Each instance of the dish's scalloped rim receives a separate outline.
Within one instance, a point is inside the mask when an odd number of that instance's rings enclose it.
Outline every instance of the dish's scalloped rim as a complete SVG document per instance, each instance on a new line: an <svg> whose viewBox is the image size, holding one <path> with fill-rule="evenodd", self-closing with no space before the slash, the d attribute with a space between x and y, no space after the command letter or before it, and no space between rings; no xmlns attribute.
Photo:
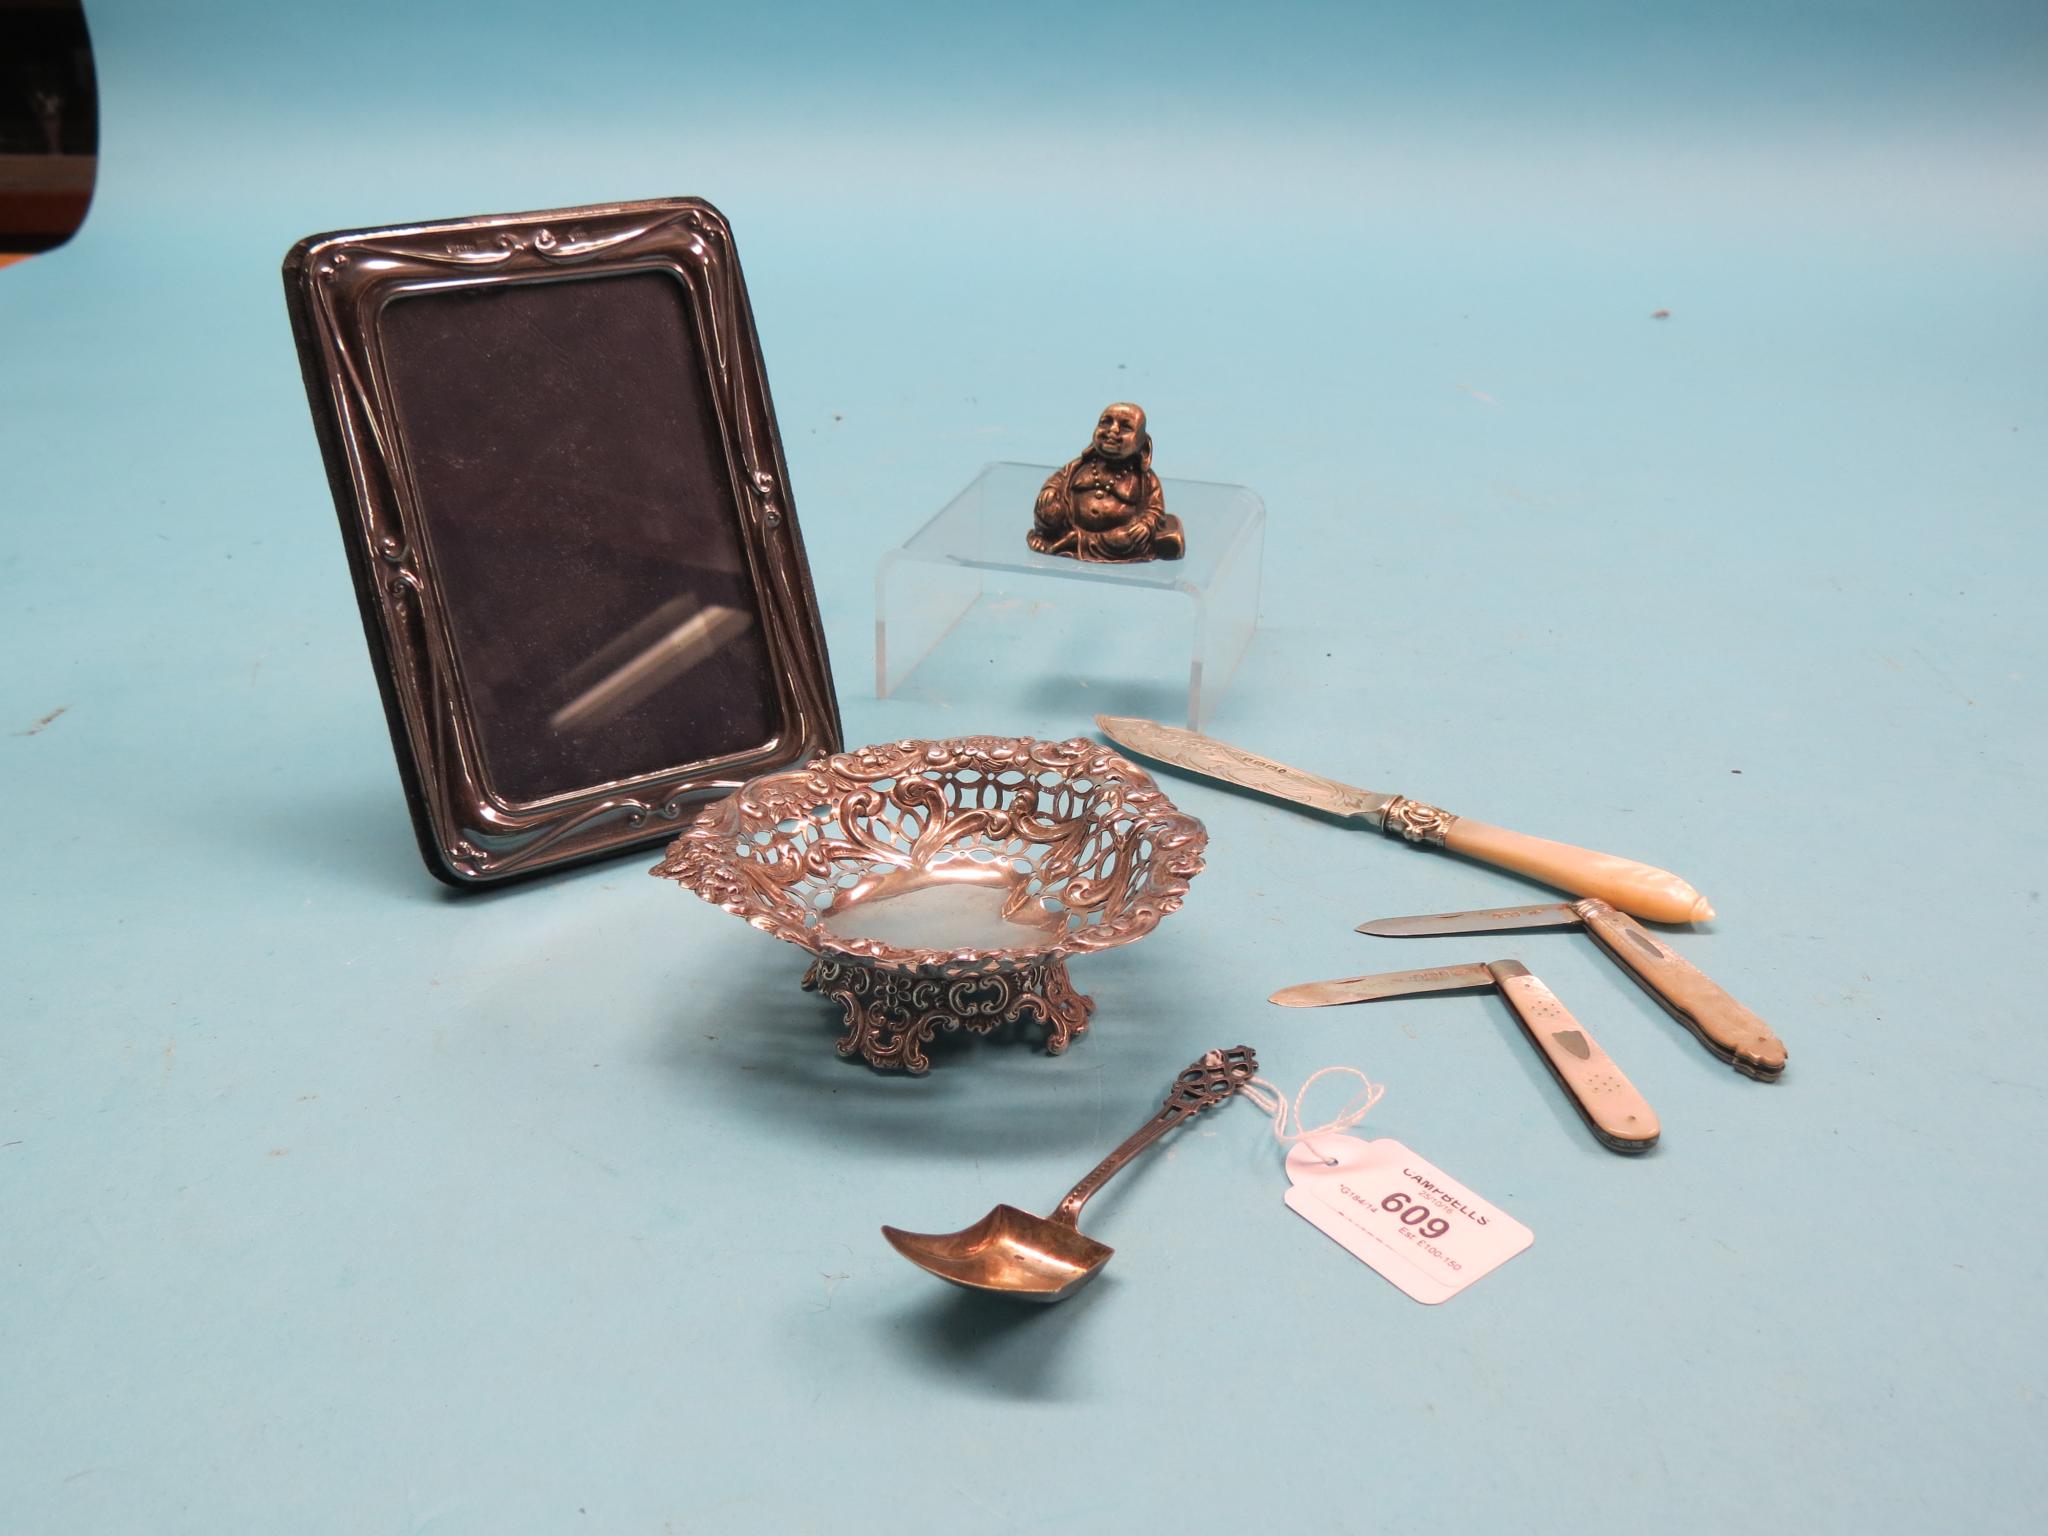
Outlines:
<svg viewBox="0 0 2048 1536"><path fill-rule="evenodd" d="M972 736L942 739L908 739L822 756L794 769L763 775L702 809L650 873L676 880L702 898L771 935L817 954L901 971L961 978L1116 947L1140 939L1181 906L1191 881L1204 868L1207 832L1200 820L1178 809L1145 771L1109 747L1080 736L1056 742L1027 737ZM991 949L908 948L867 939L845 939L771 902L757 862L736 856L743 840L819 805L870 789L874 784L966 767L999 773L1014 771L1119 785L1117 812L1133 814L1154 845L1151 877L1124 905L1091 924L1072 924L1045 944Z"/></svg>

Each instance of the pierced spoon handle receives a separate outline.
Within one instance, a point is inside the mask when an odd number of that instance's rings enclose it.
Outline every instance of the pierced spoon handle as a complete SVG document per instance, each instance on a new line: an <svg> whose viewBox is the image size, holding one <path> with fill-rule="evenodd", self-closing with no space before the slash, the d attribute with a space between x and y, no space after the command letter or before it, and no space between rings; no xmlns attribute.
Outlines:
<svg viewBox="0 0 2048 1536"><path fill-rule="evenodd" d="M1050 1219L1075 1228L1081 1209L1096 1192L1153 1141L1183 1121L1230 1098L1257 1073L1258 1063L1252 1047L1241 1046L1225 1050L1212 1050L1180 1073L1161 1111L1118 1146L1068 1192Z"/></svg>

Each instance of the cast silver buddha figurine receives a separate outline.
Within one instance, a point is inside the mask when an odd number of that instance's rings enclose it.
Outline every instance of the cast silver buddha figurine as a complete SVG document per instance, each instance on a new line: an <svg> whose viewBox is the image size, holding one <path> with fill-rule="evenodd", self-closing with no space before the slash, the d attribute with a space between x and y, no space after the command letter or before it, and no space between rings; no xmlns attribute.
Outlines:
<svg viewBox="0 0 2048 1536"><path fill-rule="evenodd" d="M1183 558L1186 540L1181 520L1165 511L1160 480L1152 471L1152 443L1143 409L1128 402L1111 404L1101 414L1089 448L1050 476L1036 498L1033 528L1027 536L1029 547L1039 552L1095 562L1129 562Z"/></svg>

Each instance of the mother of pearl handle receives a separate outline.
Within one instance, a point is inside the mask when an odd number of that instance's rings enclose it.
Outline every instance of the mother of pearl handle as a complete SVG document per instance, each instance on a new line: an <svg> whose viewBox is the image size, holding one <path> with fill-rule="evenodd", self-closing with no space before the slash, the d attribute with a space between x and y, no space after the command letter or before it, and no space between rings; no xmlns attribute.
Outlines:
<svg viewBox="0 0 2048 1536"><path fill-rule="evenodd" d="M1640 918L1669 923L1703 922L1714 918L1714 908L1687 882L1668 871L1617 856L1519 833L1460 816L1445 816L1442 824L1441 845L1450 851L1515 872L1579 896L1596 897ZM1396 830L1390 814L1387 830Z"/></svg>
<svg viewBox="0 0 2048 1536"><path fill-rule="evenodd" d="M1522 1027L1571 1098L1596 1138L1611 1150L1623 1153L1641 1153L1656 1145L1661 1127L1654 1110L1595 1040L1562 1005L1548 987L1516 961L1494 961L1487 966Z"/></svg>
<svg viewBox="0 0 2048 1536"><path fill-rule="evenodd" d="M1776 1080L1786 1069L1787 1049L1771 1027L1662 941L1605 902L1594 899L1573 904L1595 940L1666 1008L1715 1053L1743 1074L1762 1081Z"/></svg>

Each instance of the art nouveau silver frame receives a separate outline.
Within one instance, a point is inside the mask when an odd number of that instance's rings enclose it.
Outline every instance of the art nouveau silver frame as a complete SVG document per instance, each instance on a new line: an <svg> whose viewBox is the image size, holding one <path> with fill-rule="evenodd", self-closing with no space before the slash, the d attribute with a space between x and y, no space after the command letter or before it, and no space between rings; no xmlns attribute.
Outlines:
<svg viewBox="0 0 2048 1536"><path fill-rule="evenodd" d="M486 884L667 838L686 809L755 777L840 748L841 730L826 651L744 283L726 219L702 200L681 198L330 233L304 239L286 257L283 276L302 367L421 852L432 872L456 886ZM773 733L750 749L596 782L535 802L510 800L489 781L393 399L378 327L385 306L403 294L458 286L571 281L582 277L652 271L682 284L704 369L770 665L758 684L772 700Z"/></svg>

